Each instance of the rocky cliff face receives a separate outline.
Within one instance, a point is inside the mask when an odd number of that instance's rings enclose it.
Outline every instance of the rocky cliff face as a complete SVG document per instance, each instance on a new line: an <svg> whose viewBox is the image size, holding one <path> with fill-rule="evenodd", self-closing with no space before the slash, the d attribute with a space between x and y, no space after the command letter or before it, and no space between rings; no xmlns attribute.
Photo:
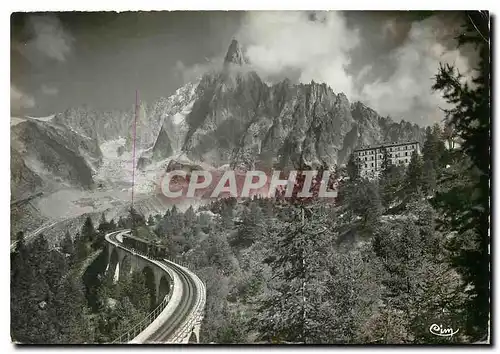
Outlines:
<svg viewBox="0 0 500 354"><path fill-rule="evenodd" d="M21 154L16 150L11 147L10 151L11 155L10 167L11 169L11 200L18 200L29 197L31 195L35 194L43 185L43 181L40 176L27 166Z"/></svg>
<svg viewBox="0 0 500 354"><path fill-rule="evenodd" d="M124 137L130 133L134 116L133 117L132 103L130 111L97 111L86 105L80 107L68 109L61 113L56 114L54 118L54 122L71 128L74 131L80 134L100 143L120 137Z"/></svg>
<svg viewBox="0 0 500 354"><path fill-rule="evenodd" d="M156 160L162 160L172 155L173 150L171 142L165 126L162 126L159 133L155 143L152 149L153 159Z"/></svg>
<svg viewBox="0 0 500 354"><path fill-rule="evenodd" d="M93 183L92 174L100 164L102 155L96 141L92 139L77 133L66 126L48 121L38 121L34 119L29 119L12 127L11 132L11 191L13 200L27 197L38 192L44 187L53 188L63 185L70 185L89 189Z"/></svg>
<svg viewBox="0 0 500 354"><path fill-rule="evenodd" d="M281 168L292 167L342 164L346 162L350 153L358 146L387 142L409 140L423 141L423 128L405 122L397 123L388 118L381 117L377 113L360 102L350 103L343 93L336 94L325 84L314 83L293 85L287 80L274 85L267 85L247 65L241 50L234 40L230 46L222 71L209 73L203 76L196 90L193 107L186 119L188 129L183 149L187 156L194 160L209 162L215 165L229 164L253 169L257 165L270 165Z"/></svg>
<svg viewBox="0 0 500 354"><path fill-rule="evenodd" d="M398 123L380 115L360 102L351 103L343 93L336 93L327 85L314 82L296 85L287 80L271 85L264 83L252 69L237 41L233 40L230 45L221 70L206 73L197 83L191 83L182 87L172 96L160 99L152 104L141 103L138 112L136 147L141 152L137 164L139 168L174 155L182 154L194 161L207 163L217 166L228 164L233 167L254 168L258 166L291 167L344 164L352 150L359 146L388 142L412 140L423 141L423 128L403 121ZM101 142L126 136L128 150L132 148L132 139L134 111L97 113L84 108L68 111L56 116L56 120L69 126L77 132Z"/></svg>
<svg viewBox="0 0 500 354"><path fill-rule="evenodd" d="M156 142L162 127L167 131L173 151L179 151L183 143L182 136L184 116L189 112L192 106L196 87L196 83L189 83L177 90L175 94L167 98L161 98L152 103L140 102L137 110L136 145L137 150L151 148ZM127 144L126 149L132 149L135 114L134 102L131 102L130 110L124 111L119 110L105 111L97 111L88 106L70 109L55 115L54 122L67 126L72 130L95 141L99 144L122 137L126 138Z"/></svg>

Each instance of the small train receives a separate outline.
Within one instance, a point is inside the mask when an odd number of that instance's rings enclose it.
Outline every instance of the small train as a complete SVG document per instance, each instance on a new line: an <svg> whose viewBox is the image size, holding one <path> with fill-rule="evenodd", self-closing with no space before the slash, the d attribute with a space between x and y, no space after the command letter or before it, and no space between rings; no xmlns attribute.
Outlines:
<svg viewBox="0 0 500 354"><path fill-rule="evenodd" d="M150 258L157 259L163 259L167 257L167 248L158 241L154 242L141 239L131 235L123 235L123 242L124 246L135 251L135 252L146 255Z"/></svg>

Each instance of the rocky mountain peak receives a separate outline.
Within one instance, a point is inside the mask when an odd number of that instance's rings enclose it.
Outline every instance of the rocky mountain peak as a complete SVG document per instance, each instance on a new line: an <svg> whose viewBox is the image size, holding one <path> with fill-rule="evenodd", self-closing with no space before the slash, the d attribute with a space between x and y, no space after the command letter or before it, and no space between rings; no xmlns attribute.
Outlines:
<svg viewBox="0 0 500 354"><path fill-rule="evenodd" d="M367 106L363 103L359 101L355 101L351 106L352 115L354 119L358 121L369 120L378 120L380 117L376 111Z"/></svg>
<svg viewBox="0 0 500 354"><path fill-rule="evenodd" d="M226 66L230 64L242 65L247 63L247 61L244 55L240 45L238 41L234 38L229 46L229 47L224 60L224 66Z"/></svg>

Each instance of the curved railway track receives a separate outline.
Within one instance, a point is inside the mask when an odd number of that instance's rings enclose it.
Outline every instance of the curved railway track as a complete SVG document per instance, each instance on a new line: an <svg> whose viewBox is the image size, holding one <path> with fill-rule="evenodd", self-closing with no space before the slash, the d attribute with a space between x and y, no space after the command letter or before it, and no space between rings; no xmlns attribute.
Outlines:
<svg viewBox="0 0 500 354"><path fill-rule="evenodd" d="M174 284L172 288L170 301L154 320L131 341L133 343L184 343L191 334L193 326L204 307L205 303L205 290L204 285L198 277L186 268L166 259L160 260L149 259L146 255L136 253L135 251L127 248L123 245L123 237L129 230L113 231L106 235L106 239L109 243L126 251L135 256L141 257L165 270L174 279ZM153 325L154 321L161 321L161 322Z"/></svg>

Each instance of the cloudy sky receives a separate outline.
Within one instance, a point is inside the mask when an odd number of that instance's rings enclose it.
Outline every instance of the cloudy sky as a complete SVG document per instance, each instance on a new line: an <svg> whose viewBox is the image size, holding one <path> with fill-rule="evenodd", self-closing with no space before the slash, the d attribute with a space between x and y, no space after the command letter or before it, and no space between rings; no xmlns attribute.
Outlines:
<svg viewBox="0 0 500 354"><path fill-rule="evenodd" d="M454 38L459 32L463 14L454 12L332 12L183 12L99 13L17 13L11 16L11 115L16 116L29 115L42 116L85 104L99 110L131 108L134 102L134 93L137 88L143 100L150 101L169 95L186 82L194 79L207 70L219 66L232 38L236 38L244 47L253 68L270 84L287 77L294 82L326 82L336 92L344 92L351 101L360 100L382 114L424 125L441 120L444 103L438 94L431 91L432 80L441 61L456 65L464 73L474 66L475 54L470 48L457 50Z"/></svg>

